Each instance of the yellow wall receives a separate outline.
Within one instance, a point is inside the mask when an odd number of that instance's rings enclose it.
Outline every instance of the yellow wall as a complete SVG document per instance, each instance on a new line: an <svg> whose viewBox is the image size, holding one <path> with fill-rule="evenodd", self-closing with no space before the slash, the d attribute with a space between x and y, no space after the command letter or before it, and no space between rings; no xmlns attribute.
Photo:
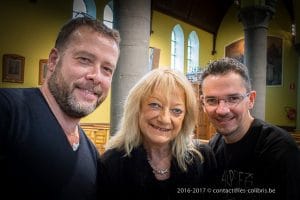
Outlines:
<svg viewBox="0 0 300 200"><path fill-rule="evenodd" d="M60 5L61 4L59 0L49 1L43 1L43 4L39 3L31 3L27 0L13 0L1 2L1 7L0 18L1 31L0 44L0 55L12 53L21 55L25 57L24 83L22 84L1 82L1 87L28 87L37 86L39 69L38 67L39 59L44 59L48 58L48 53L53 44L60 25L71 16L70 9L72 9L71 0L66 0L64 4ZM0 71L2 75L2 61Z"/></svg>
<svg viewBox="0 0 300 200"><path fill-rule="evenodd" d="M289 87L292 83L297 83L297 56L295 51L292 45L292 40L290 31L291 29L291 20L283 4L279 0L276 9L277 9L275 14L271 20L269 24L268 35L279 37L283 39L283 75L282 82L283 82L281 86L267 86L266 91L266 110L265 114L266 121L277 125L284 126L295 126L296 122L288 119L286 115L285 107L288 106L296 108L296 90L290 90ZM232 6L229 11L226 15L219 29L217 37L217 45L216 43L217 54L215 55L215 59L225 56L225 46L231 43L244 37L244 32L242 23L237 20L238 11L236 7Z"/></svg>

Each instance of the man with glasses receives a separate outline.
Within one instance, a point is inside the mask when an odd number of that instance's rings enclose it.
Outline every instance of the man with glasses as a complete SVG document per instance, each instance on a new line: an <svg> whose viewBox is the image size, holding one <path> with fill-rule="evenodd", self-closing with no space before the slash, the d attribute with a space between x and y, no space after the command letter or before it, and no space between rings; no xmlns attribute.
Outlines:
<svg viewBox="0 0 300 200"><path fill-rule="evenodd" d="M218 165L218 183L214 189L213 192L223 199L258 199L269 199L292 200L300 200L300 152L298 147L289 133L282 129L256 118L249 113L255 103L256 92L251 89L250 77L246 66L234 59L228 58L223 58L209 64L207 68L203 72L201 81L202 93L201 98L203 108L217 132L209 143L215 153Z"/></svg>

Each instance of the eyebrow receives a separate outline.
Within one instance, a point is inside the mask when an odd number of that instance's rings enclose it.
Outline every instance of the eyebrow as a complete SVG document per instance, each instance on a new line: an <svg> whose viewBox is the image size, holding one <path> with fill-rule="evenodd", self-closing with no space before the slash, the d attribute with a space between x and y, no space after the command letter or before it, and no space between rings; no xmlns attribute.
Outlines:
<svg viewBox="0 0 300 200"><path fill-rule="evenodd" d="M241 93L234 93L230 94L222 96L207 96L203 95L205 99L206 98L212 98L225 97L232 96L241 95Z"/></svg>
<svg viewBox="0 0 300 200"><path fill-rule="evenodd" d="M86 56L90 58L94 59L97 57L95 55L86 51L77 51L77 53L76 51L74 55L77 56Z"/></svg>
<svg viewBox="0 0 300 200"><path fill-rule="evenodd" d="M80 51L75 52L74 56L76 57L77 56L85 56L93 60L95 60L98 58L93 54L83 50L82 50ZM107 61L103 62L103 64L108 65L112 67L113 67L114 70L116 68L116 64L110 63L112 62L105 62Z"/></svg>

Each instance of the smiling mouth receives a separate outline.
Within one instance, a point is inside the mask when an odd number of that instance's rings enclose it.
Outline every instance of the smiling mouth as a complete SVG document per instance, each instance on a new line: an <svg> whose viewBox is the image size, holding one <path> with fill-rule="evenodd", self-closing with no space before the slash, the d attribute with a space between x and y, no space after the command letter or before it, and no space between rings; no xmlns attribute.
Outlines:
<svg viewBox="0 0 300 200"><path fill-rule="evenodd" d="M84 86L86 87L82 86L77 86L76 88L82 91L84 91L85 94L96 95L96 96L100 96L101 92L100 90L94 87L88 87Z"/></svg>
<svg viewBox="0 0 300 200"><path fill-rule="evenodd" d="M99 97L99 94L92 89L89 89L78 87L77 88L81 94L85 99L89 101L92 100L93 100L93 101Z"/></svg>
<svg viewBox="0 0 300 200"><path fill-rule="evenodd" d="M91 90L86 89L82 89L85 91L83 92L89 95L93 95L98 96L98 94Z"/></svg>
<svg viewBox="0 0 300 200"><path fill-rule="evenodd" d="M152 124L150 124L153 128L163 132L167 132L171 130L172 129L163 128L156 126Z"/></svg>
<svg viewBox="0 0 300 200"><path fill-rule="evenodd" d="M220 124L224 124L229 122L233 120L235 118L233 117L228 117L224 118L218 118L217 117L216 122Z"/></svg>

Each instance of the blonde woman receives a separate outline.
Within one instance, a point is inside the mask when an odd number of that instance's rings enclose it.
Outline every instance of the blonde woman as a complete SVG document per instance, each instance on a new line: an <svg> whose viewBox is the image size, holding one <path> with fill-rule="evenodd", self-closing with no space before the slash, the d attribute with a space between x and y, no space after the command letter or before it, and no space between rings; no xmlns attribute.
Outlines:
<svg viewBox="0 0 300 200"><path fill-rule="evenodd" d="M146 74L130 91L124 106L124 112L119 131L111 138L107 146L107 150L102 156L99 177L100 185L99 189L101 197L105 193L109 193L110 197L114 196L123 198L150 199L160 198L167 199L176 199L198 197L207 193L204 191L208 186L209 180L212 180L212 174L215 168L215 159L211 151L208 146L201 145L193 140L193 131L196 124L198 110L196 97L190 82L181 74L169 69L155 69Z"/></svg>

